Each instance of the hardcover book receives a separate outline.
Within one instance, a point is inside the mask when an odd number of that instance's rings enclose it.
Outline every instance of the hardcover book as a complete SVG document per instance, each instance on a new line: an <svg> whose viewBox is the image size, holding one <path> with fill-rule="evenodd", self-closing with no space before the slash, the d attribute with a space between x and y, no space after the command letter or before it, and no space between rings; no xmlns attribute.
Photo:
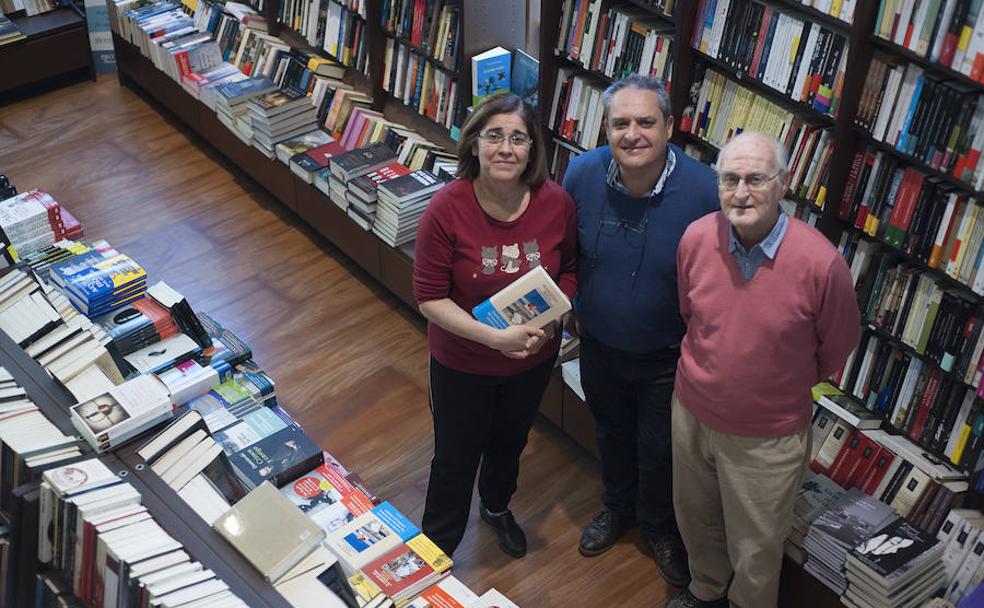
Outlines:
<svg viewBox="0 0 984 608"><path fill-rule="evenodd" d="M213 527L263 575L266 580L274 583L316 547L325 537L324 531L297 509L269 483L262 483L228 511L215 521Z"/></svg>

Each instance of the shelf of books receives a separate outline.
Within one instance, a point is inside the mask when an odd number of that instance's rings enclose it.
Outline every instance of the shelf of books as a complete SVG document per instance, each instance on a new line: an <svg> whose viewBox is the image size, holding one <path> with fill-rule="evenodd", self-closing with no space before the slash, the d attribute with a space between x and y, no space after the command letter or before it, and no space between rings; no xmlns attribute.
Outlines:
<svg viewBox="0 0 984 608"><path fill-rule="evenodd" d="M467 86L462 69L463 42L465 25L464 4L461 0L422 3L411 0L384 0L377 28L383 47L383 63L381 73L381 87L387 97L384 108L449 150L454 150L454 133L462 124L467 103L461 103L466 97L463 87Z"/></svg>
<svg viewBox="0 0 984 608"><path fill-rule="evenodd" d="M424 607L434 596L451 597L462 606L484 607L505 597L494 589L479 597L449 573L452 563L414 524L310 439L283 408L271 377L256 363L248 345L164 282L150 282L146 269L104 241L80 241L81 229L66 230L68 215L49 194L34 190L0 201L0 231L6 240L1 250L21 252L0 274L0 434L3 474L0 486L0 587L5 605L207 606L305 606L389 608L421 596L416 606ZM393 577L386 573L397 566L403 574Z"/></svg>
<svg viewBox="0 0 984 608"><path fill-rule="evenodd" d="M400 121L400 110L390 111L373 94L382 88L355 69L347 70L309 42L321 40L321 32L308 27L317 8L291 5L273 17L303 29L310 39L285 26L279 38L260 31L268 23L248 9L223 10L204 1L191 16L175 5L129 8L139 2L120 2L110 7L121 81L137 85L237 165L330 242L409 305L414 306L411 287L412 249L404 246L413 240L417 222L431 194L455 172L456 158L443 145ZM353 18L368 24L380 16L369 6L363 19L352 4ZM431 120L410 124L437 127ZM192 25L191 34L175 24ZM152 27L170 31L151 35ZM334 0L322 4L333 12ZM367 42L370 60L375 47Z"/></svg>
<svg viewBox="0 0 984 608"><path fill-rule="evenodd" d="M982 525L979 512L952 507L980 505L984 404L978 395L982 365L981 297L984 293L984 222L979 222L981 191L979 103L984 58L984 15L979 20L977 2L890 0L874 3L782 0L677 3L675 20L643 10L644 1L611 8L590 0L542 2L542 29L560 34L541 41L541 97L553 100L542 112L555 144L550 171L560 180L570 157L604 144L599 94L614 80L641 67L630 62L613 72L604 54L623 42L617 29L627 13L635 39L626 48L651 53L653 28L672 45L665 69L644 63L641 70L669 81L675 121L674 142L703 162L713 162L724 143L748 128L774 134L789 151L789 190L782 205L788 213L817 226L837 244L850 264L865 324L861 344L832 382L816 388L812 476L804 486L785 553L814 577L811 600L827 606L839 600L850 606L918 604L938 591L955 604L984 579L976 538ZM915 548L895 563L875 563L862 543L888 531ZM563 427L578 398L576 361L562 366L566 387L552 418ZM863 522L851 518L862 511L873 515Z"/></svg>
<svg viewBox="0 0 984 608"><path fill-rule="evenodd" d="M73 76L85 76L94 79L95 75L84 13L72 2L50 2L46 0L11 1L0 3L0 61L4 66L4 76L0 83L0 99L6 98L30 86Z"/></svg>

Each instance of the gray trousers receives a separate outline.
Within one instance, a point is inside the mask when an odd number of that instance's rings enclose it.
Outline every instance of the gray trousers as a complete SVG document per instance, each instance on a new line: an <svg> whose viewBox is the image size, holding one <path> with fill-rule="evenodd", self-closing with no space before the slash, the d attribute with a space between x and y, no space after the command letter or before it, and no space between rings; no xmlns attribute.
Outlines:
<svg viewBox="0 0 984 608"><path fill-rule="evenodd" d="M691 576L690 591L699 599L711 601L727 597L732 605L744 608L776 607L784 540L790 531L793 508L808 464L810 452L810 427L790 436L761 438L732 435L715 431L702 423L674 396L672 404L672 441L674 506L682 538L688 551Z"/></svg>

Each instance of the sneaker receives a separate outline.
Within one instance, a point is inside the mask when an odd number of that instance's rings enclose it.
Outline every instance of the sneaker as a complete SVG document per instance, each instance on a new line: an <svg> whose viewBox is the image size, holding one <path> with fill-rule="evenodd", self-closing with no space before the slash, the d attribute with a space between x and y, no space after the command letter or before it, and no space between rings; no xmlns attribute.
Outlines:
<svg viewBox="0 0 984 608"><path fill-rule="evenodd" d="M699 599L690 592L689 589L684 589L682 592L673 598L666 604L666 608L729 608L729 601L725 598L713 601L704 601Z"/></svg>
<svg viewBox="0 0 984 608"><path fill-rule="evenodd" d="M612 547L630 526L625 518L605 508L595 516L590 524L586 526L582 534L579 545L579 551L582 555L590 557L603 553Z"/></svg>
<svg viewBox="0 0 984 608"><path fill-rule="evenodd" d="M480 503L479 508L481 519L491 526L495 533L498 546L507 554L516 558L523 557L527 551L527 542L525 534L518 525L510 510L500 514L493 514Z"/></svg>
<svg viewBox="0 0 984 608"><path fill-rule="evenodd" d="M689 569L687 552L680 538L676 534L666 533L648 541L658 569L664 580L671 585L677 587L686 587L691 579Z"/></svg>

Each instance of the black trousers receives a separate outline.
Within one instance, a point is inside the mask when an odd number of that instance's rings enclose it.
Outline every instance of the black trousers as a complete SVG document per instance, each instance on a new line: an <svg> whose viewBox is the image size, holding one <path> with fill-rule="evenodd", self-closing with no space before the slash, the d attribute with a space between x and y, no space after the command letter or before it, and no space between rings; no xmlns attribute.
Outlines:
<svg viewBox="0 0 984 608"><path fill-rule="evenodd" d="M662 533L677 533L672 500L672 455L670 437L671 421L670 412L679 348L670 348L655 353L637 354L609 347L588 336L582 335L580 363L581 379L587 402L595 420L597 440L601 461L604 490L602 501L609 510L638 523L644 535L651 538Z"/></svg>
<svg viewBox="0 0 984 608"><path fill-rule="evenodd" d="M477 471L479 496L486 508L495 513L506 510L517 486L520 458L548 382L553 362L549 361L523 373L506 377L469 374L446 368L432 357L430 361L430 403L433 416L435 446L422 521L422 531L450 557L462 539L468 520L475 476Z"/></svg>

